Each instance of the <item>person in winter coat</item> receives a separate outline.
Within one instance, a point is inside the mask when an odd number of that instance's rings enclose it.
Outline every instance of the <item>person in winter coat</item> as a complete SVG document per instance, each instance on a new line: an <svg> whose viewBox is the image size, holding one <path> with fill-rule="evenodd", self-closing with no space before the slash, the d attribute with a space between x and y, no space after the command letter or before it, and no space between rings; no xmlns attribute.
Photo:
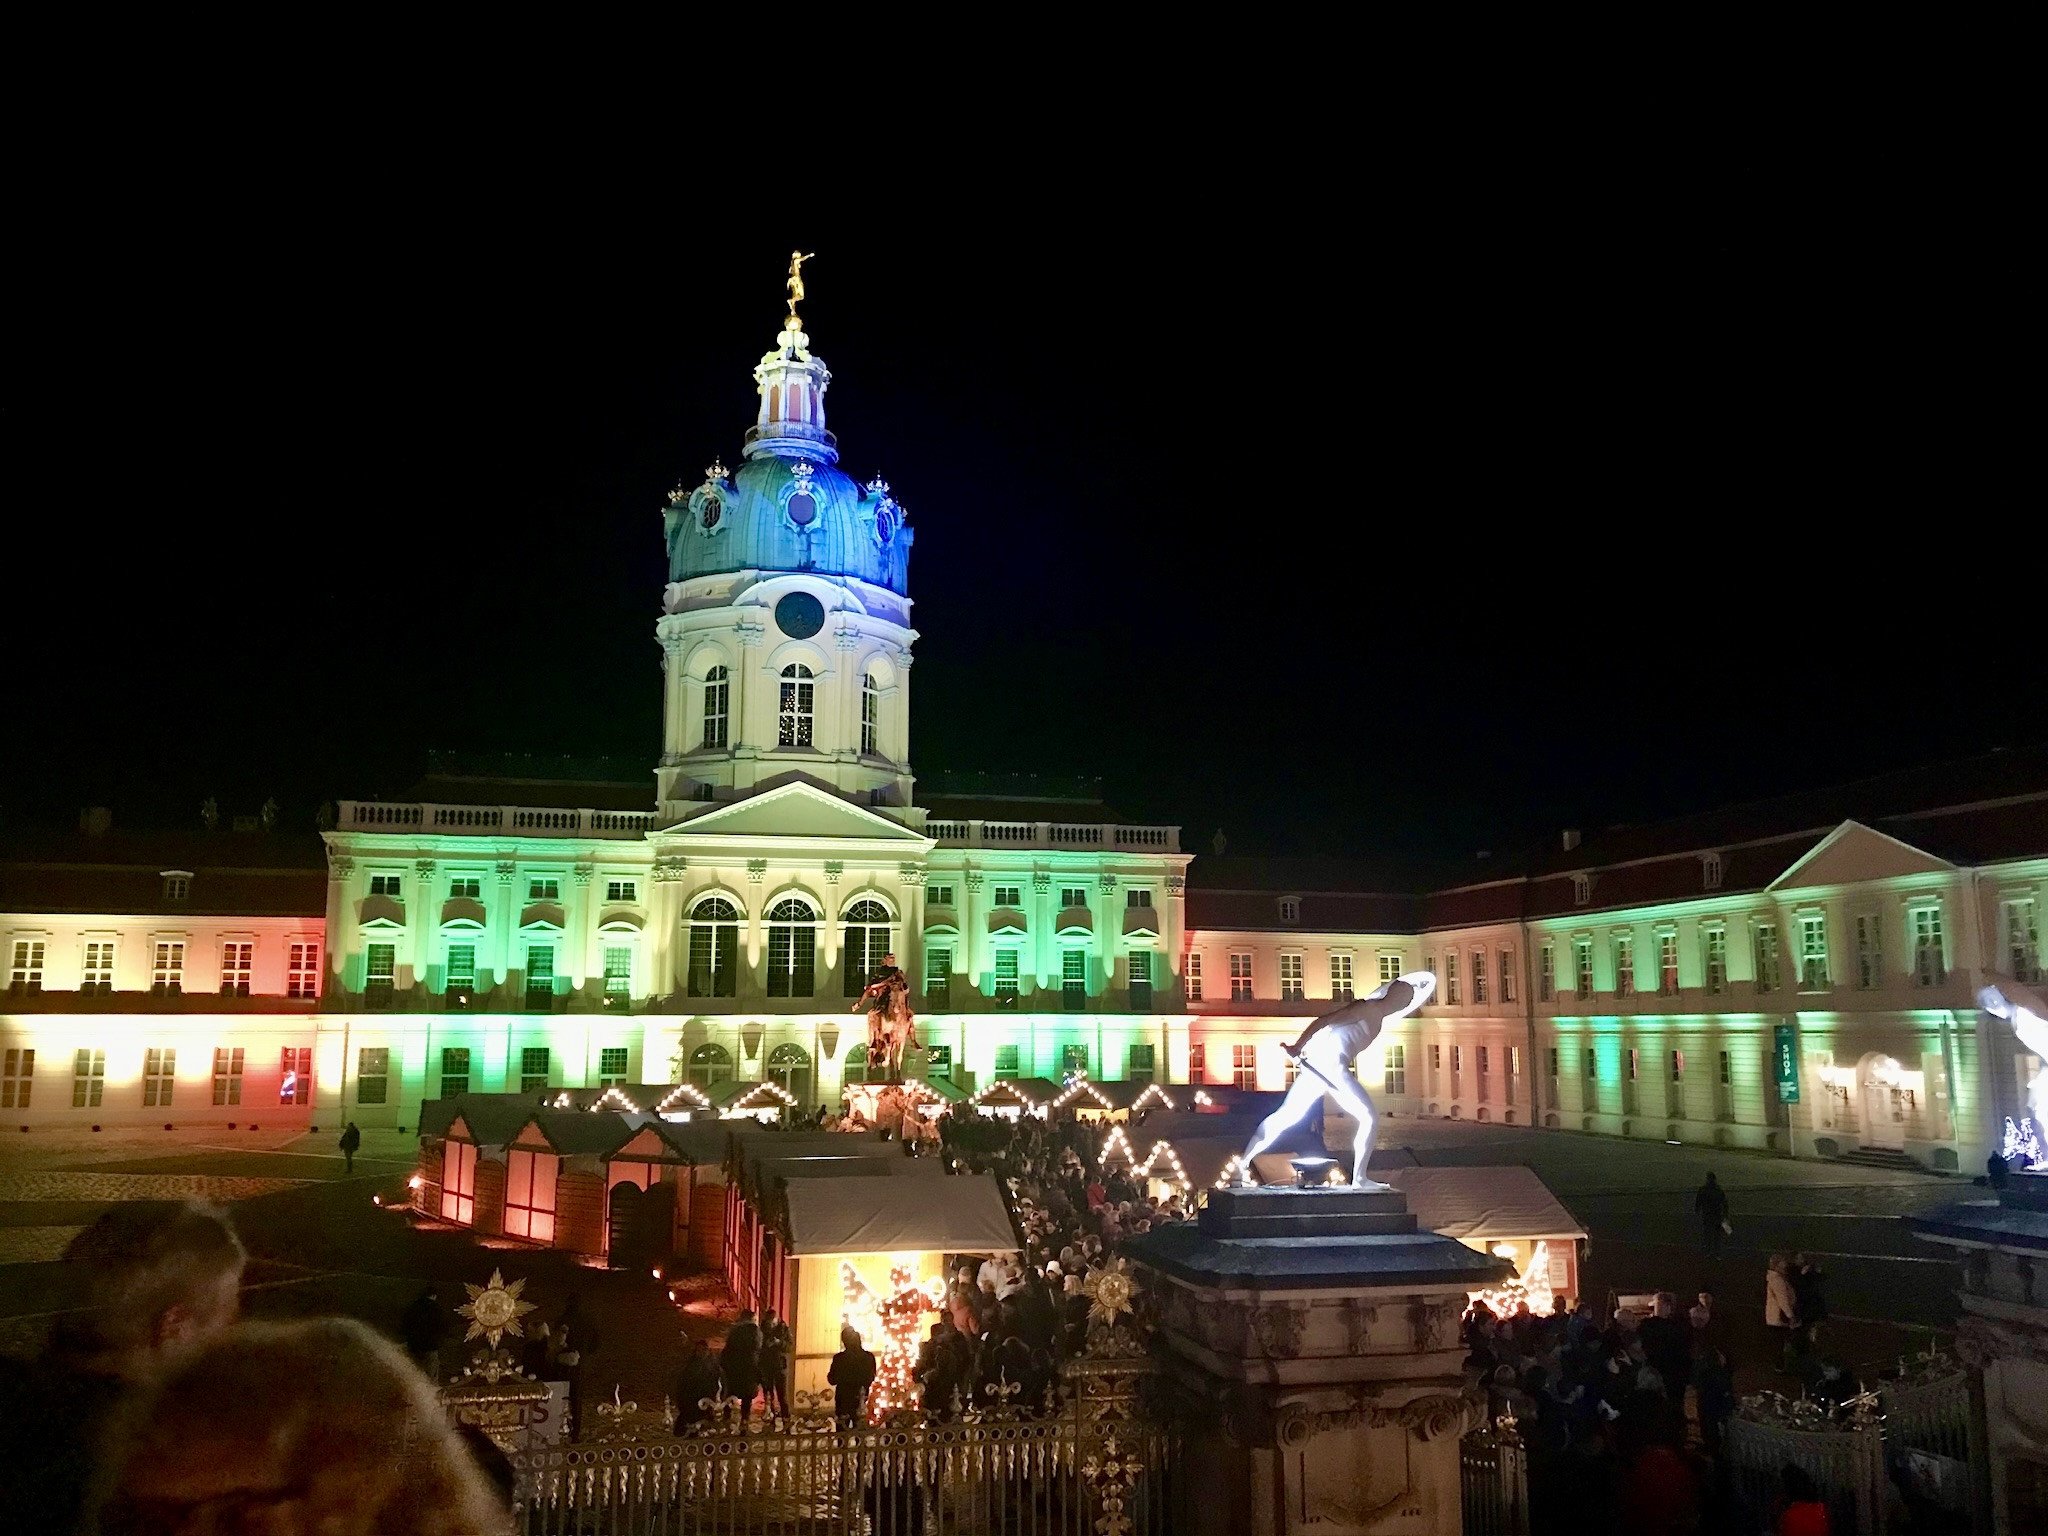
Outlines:
<svg viewBox="0 0 2048 1536"><path fill-rule="evenodd" d="M709 1410L703 1404L720 1396L719 1362L704 1340L694 1338L691 1342L675 1392L678 1425L702 1424L709 1416Z"/></svg>
<svg viewBox="0 0 2048 1536"><path fill-rule="evenodd" d="M760 1373L766 1412L779 1417L787 1416L786 1382L793 1346L793 1331L770 1310L764 1312L761 1327Z"/></svg>
<svg viewBox="0 0 2048 1536"><path fill-rule="evenodd" d="M1766 1295L1764 1307L1764 1322L1778 1341L1781 1369L1789 1361L1798 1323L1797 1301L1784 1255L1776 1254L1770 1258L1766 1278Z"/></svg>
<svg viewBox="0 0 2048 1536"><path fill-rule="evenodd" d="M722 1379L726 1396L740 1400L742 1428L747 1424L754 1399L761 1387L761 1357L762 1333L751 1310L741 1312L726 1338L720 1363Z"/></svg>
<svg viewBox="0 0 2048 1536"><path fill-rule="evenodd" d="M1711 1170L1695 1196L1695 1213L1701 1225L1702 1235L1707 1257L1711 1260L1718 1258L1723 1238L1728 1209L1727 1196Z"/></svg>
<svg viewBox="0 0 2048 1536"><path fill-rule="evenodd" d="M833 1358L828 1369L828 1382L835 1392L835 1415L842 1427L850 1427L865 1422L866 1400L876 1375L877 1366L874 1356L864 1348L861 1334L847 1324L840 1329L841 1349Z"/></svg>
<svg viewBox="0 0 2048 1536"><path fill-rule="evenodd" d="M1795 1298L1800 1349L1810 1353L1817 1348L1819 1328L1829 1313L1824 1291L1824 1274L1818 1263L1802 1253L1795 1255L1788 1272Z"/></svg>
<svg viewBox="0 0 2048 1536"><path fill-rule="evenodd" d="M348 1121L339 1140L339 1149L345 1157L345 1173L352 1174L354 1157L361 1144L361 1133L358 1127L353 1121Z"/></svg>

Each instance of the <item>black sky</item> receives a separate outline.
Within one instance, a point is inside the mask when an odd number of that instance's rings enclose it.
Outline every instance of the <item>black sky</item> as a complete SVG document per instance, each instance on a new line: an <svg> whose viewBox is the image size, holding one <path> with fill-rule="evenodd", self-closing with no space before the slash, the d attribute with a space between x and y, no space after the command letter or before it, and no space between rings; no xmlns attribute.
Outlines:
<svg viewBox="0 0 2048 1536"><path fill-rule="evenodd" d="M1583 154L1417 148L1398 177L1337 162L1217 170L1198 150L1171 164L931 179L871 200L880 172L782 197L769 177L534 175L455 142L272 178L261 163L129 166L119 201L37 241L5 372L6 645L14 736L0 769L6 814L65 813L90 800L186 819L208 792L242 809L273 793L306 820L318 799L402 788L426 747L654 756L662 493L737 449L754 411L749 369L773 338L789 248L815 251L806 315L848 471L888 477L916 527L915 765L1100 775L1126 814L1230 831L1234 851L1499 849L1562 824L1600 826L2040 737L2036 626L1981 590L2038 563L2040 513L2009 356L2032 324L2024 253L1997 208L1959 194L1933 152L1895 144L1769 152L1617 137Z"/></svg>

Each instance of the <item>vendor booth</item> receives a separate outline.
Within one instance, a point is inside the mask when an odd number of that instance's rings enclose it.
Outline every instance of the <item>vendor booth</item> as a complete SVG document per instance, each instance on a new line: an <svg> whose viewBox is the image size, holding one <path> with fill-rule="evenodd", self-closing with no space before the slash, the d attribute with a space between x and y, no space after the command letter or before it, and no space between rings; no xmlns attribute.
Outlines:
<svg viewBox="0 0 2048 1536"><path fill-rule="evenodd" d="M1075 1078L1050 1101L1049 1110L1070 1110L1076 1120L1093 1122L1128 1123L1153 1111L1173 1111L1177 1106L1174 1092L1158 1084L1144 1081L1096 1082L1084 1076Z"/></svg>
<svg viewBox="0 0 2048 1536"><path fill-rule="evenodd" d="M1551 1297L1561 1309L1579 1298L1579 1244L1588 1236L1583 1226L1529 1168L1521 1166L1488 1167L1399 1167L1376 1170L1376 1175L1403 1194L1421 1226L1513 1262L1533 1312L1547 1312Z"/></svg>
<svg viewBox="0 0 2048 1536"><path fill-rule="evenodd" d="M986 1117L1016 1121L1026 1115L1043 1115L1052 1101L1062 1092L1060 1085L1044 1078L997 1079L980 1087L967 1101L978 1113Z"/></svg>

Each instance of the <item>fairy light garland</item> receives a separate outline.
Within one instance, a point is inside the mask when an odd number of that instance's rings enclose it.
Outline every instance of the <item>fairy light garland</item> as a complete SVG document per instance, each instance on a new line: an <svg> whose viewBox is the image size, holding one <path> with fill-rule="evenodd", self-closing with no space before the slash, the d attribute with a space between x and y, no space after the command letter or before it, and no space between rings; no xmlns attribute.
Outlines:
<svg viewBox="0 0 2048 1536"><path fill-rule="evenodd" d="M877 1294L851 1261L841 1260L842 1324L853 1327L866 1343L873 1342L877 1365L875 1380L868 1399L868 1418L878 1424L893 1412L916 1405L918 1388L912 1373L918 1350L918 1336L923 1315L938 1310L944 1296L944 1281L937 1277L918 1285L911 1264L898 1259L891 1262L889 1295Z"/></svg>
<svg viewBox="0 0 2048 1536"><path fill-rule="evenodd" d="M589 1106L590 1112L597 1112L613 1104L629 1113L640 1113L639 1107L617 1087L613 1086L606 1089L599 1099Z"/></svg>
<svg viewBox="0 0 2048 1536"><path fill-rule="evenodd" d="M688 1100L692 1108L711 1108L710 1099L692 1084L677 1084L655 1107L655 1114L665 1113L681 1101Z"/></svg>

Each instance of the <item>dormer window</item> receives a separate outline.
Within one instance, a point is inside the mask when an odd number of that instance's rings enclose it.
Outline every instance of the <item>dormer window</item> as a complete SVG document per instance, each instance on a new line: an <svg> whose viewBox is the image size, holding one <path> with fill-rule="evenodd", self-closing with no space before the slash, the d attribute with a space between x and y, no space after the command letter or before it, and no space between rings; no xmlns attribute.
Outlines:
<svg viewBox="0 0 2048 1536"><path fill-rule="evenodd" d="M177 903L185 902L189 897L193 875L190 871L161 871L163 883L163 897L166 902Z"/></svg>
<svg viewBox="0 0 2048 1536"><path fill-rule="evenodd" d="M1285 923L1299 923L1301 914L1301 902L1299 897L1287 896L1279 899L1280 920Z"/></svg>
<svg viewBox="0 0 2048 1536"><path fill-rule="evenodd" d="M1701 855L1703 889L1714 890L1721 888L1723 875L1723 863L1721 854L1716 850Z"/></svg>
<svg viewBox="0 0 2048 1536"><path fill-rule="evenodd" d="M1586 873L1573 874L1573 899L1575 905L1584 906L1590 902L1591 886L1591 875Z"/></svg>

